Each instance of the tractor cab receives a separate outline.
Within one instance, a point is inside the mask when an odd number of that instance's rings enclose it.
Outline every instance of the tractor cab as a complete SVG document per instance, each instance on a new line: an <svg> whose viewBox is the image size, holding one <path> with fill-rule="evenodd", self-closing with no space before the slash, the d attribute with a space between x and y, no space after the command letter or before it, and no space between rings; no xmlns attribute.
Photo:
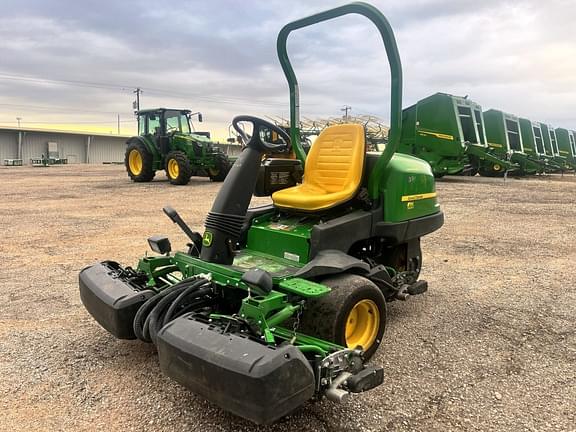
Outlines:
<svg viewBox="0 0 576 432"><path fill-rule="evenodd" d="M191 110L181 110L160 108L158 109L138 110L138 121L139 135L152 137L160 148L162 137L177 133L191 135L190 114Z"/></svg>

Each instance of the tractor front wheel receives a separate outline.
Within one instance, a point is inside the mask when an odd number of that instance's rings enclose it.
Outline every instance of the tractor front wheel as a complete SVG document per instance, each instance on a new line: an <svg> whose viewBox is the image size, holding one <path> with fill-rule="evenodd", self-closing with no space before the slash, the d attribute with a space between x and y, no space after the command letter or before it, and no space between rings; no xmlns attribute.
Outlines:
<svg viewBox="0 0 576 432"><path fill-rule="evenodd" d="M384 296L378 287L369 280L360 276L351 274L343 274L325 278L321 283L328 286L332 289L330 293L322 297L309 300L306 304L299 331L309 335L333 342L351 349L361 346L364 351L366 361L375 353L382 340L386 323L386 304Z"/></svg>
<svg viewBox="0 0 576 432"><path fill-rule="evenodd" d="M165 170L170 183L176 185L184 185L188 184L192 175L192 170L190 162L186 154L180 151L172 151L166 156L165 165Z"/></svg>
<svg viewBox="0 0 576 432"><path fill-rule="evenodd" d="M229 159L226 154L220 153L215 154L215 167L208 169L208 173L211 180L215 182L220 182L224 181L227 175L230 170L232 164L231 164Z"/></svg>
<svg viewBox="0 0 576 432"><path fill-rule="evenodd" d="M125 155L125 167L130 178L135 182L149 182L154 178L155 174L153 167L153 155L148 150L145 145L137 141L133 141L128 144Z"/></svg>

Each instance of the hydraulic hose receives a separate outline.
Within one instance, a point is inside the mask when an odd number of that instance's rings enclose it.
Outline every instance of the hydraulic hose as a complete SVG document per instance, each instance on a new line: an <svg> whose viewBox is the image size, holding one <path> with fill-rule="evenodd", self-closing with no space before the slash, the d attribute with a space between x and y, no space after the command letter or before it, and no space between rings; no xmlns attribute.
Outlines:
<svg viewBox="0 0 576 432"><path fill-rule="evenodd" d="M133 326L134 332L137 338L145 342L156 343L156 336L160 330L165 324L183 314L208 304L212 301L207 295L213 292L207 279L194 277L194 278L185 280L165 289L161 292L147 300L139 309L136 314L134 319Z"/></svg>

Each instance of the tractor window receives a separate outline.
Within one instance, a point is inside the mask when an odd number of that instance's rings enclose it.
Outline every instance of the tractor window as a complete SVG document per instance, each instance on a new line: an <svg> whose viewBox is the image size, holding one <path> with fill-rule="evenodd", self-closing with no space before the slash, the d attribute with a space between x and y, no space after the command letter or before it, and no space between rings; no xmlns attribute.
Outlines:
<svg viewBox="0 0 576 432"><path fill-rule="evenodd" d="M570 148L571 148L572 156L575 157L576 157L576 146L575 137L573 132L569 132Z"/></svg>
<svg viewBox="0 0 576 432"><path fill-rule="evenodd" d="M533 129L535 140L537 152L539 154L543 154L545 153L544 149L543 144L541 129L537 126L533 126Z"/></svg>
<svg viewBox="0 0 576 432"><path fill-rule="evenodd" d="M146 134L146 117L144 116L139 116L138 120L138 124L139 128L138 134L141 136Z"/></svg>
<svg viewBox="0 0 576 432"><path fill-rule="evenodd" d="M477 132L479 136L480 143L483 145L486 145L484 133L484 131L482 119L482 115L480 110L474 110L474 115L476 124Z"/></svg>
<svg viewBox="0 0 576 432"><path fill-rule="evenodd" d="M552 146L553 155L558 155L559 153L557 145L557 143L555 131L551 128L549 129L550 139Z"/></svg>
<svg viewBox="0 0 576 432"><path fill-rule="evenodd" d="M160 120L158 115L153 115L153 114L148 116L148 126L147 131L148 129L148 134L157 135L160 133Z"/></svg>
<svg viewBox="0 0 576 432"><path fill-rule="evenodd" d="M190 128L187 115L177 112L166 112L166 133L175 132L190 133Z"/></svg>
<svg viewBox="0 0 576 432"><path fill-rule="evenodd" d="M180 132L179 117L180 116L166 116L166 132L168 133L176 131Z"/></svg>
<svg viewBox="0 0 576 432"><path fill-rule="evenodd" d="M476 144L478 143L475 127L474 121L472 117L472 112L469 107L459 106L458 111L462 129L464 141Z"/></svg>
<svg viewBox="0 0 576 432"><path fill-rule="evenodd" d="M509 144L511 150L522 151L521 141L519 132L518 123L512 120L506 119L506 129L508 137Z"/></svg>

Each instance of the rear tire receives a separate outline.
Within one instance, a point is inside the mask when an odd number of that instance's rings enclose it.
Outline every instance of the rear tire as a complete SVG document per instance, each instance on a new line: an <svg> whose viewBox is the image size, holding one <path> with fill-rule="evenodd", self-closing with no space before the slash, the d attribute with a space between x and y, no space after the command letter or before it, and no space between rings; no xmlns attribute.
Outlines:
<svg viewBox="0 0 576 432"><path fill-rule="evenodd" d="M327 278L319 282L332 288L331 292L325 296L307 301L305 309L301 319L300 331L305 334L323 339L352 349L359 345L363 346L366 361L373 356L380 344L385 330L386 320L386 304L384 296L378 287L369 280L360 276L351 274L341 274Z"/></svg>
<svg viewBox="0 0 576 432"><path fill-rule="evenodd" d="M215 169L209 169L208 172L210 179L215 182L220 182L224 181L232 165L229 159L226 154L220 153L215 154Z"/></svg>
<svg viewBox="0 0 576 432"><path fill-rule="evenodd" d="M176 185L184 185L188 184L192 175L192 170L190 162L186 154L180 151L170 151L166 157L165 162L165 168L166 174L171 184Z"/></svg>
<svg viewBox="0 0 576 432"><path fill-rule="evenodd" d="M153 155L148 150L144 144L138 141L132 141L128 143L125 155L125 167L130 178L135 182L149 182L154 178L155 174L153 167Z"/></svg>

